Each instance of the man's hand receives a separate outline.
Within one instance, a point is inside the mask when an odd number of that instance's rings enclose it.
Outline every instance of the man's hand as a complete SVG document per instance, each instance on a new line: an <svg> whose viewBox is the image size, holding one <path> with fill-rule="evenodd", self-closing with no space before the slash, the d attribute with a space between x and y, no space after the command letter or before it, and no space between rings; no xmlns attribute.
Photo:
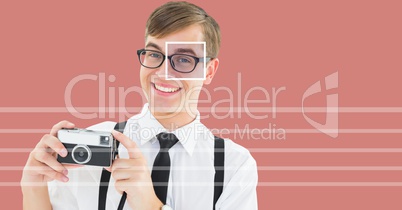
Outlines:
<svg viewBox="0 0 402 210"><path fill-rule="evenodd" d="M62 121L53 126L50 133L44 135L30 154L23 171L21 182L21 186L23 194L23 209L35 209L48 210L52 209L50 202L47 185L47 182L55 179L64 182L68 182L68 168L72 168L77 166L70 166L59 163L56 158L57 154L63 157L67 156L67 150L57 137L57 132L62 128L74 128L74 124L66 121Z"/></svg>
<svg viewBox="0 0 402 210"><path fill-rule="evenodd" d="M122 133L116 131L112 131L113 136L128 149L129 159L116 159L113 163L111 168L112 176L116 180L115 187L119 193L127 192L127 201L132 209L145 210L159 210L163 205L161 201L157 197L154 191L150 173L147 167L147 163L141 152L134 141L133 141Z"/></svg>
<svg viewBox="0 0 402 210"><path fill-rule="evenodd" d="M74 128L74 124L67 121L62 121L54 125L49 134L45 134L30 154L26 164L24 168L21 183L22 186L29 185L38 185L42 184L46 185L47 182L55 179L64 182L69 181L67 176L68 172L68 167L58 162L56 158L57 154L63 157L67 156L67 151L62 143L57 139L57 133L60 129L65 128Z"/></svg>

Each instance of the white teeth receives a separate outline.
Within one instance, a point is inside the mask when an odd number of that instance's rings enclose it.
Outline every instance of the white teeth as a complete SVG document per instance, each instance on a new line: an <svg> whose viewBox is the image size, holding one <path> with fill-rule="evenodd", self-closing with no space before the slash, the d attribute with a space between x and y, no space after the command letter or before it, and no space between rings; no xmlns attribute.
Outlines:
<svg viewBox="0 0 402 210"><path fill-rule="evenodd" d="M159 86L155 84L154 85L156 89L161 91L164 92L175 92L179 90L181 88L171 88Z"/></svg>

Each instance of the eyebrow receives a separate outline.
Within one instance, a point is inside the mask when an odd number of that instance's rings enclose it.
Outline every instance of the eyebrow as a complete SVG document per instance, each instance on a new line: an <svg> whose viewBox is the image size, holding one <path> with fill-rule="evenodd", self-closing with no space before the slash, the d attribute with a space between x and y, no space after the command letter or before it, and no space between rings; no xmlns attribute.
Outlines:
<svg viewBox="0 0 402 210"><path fill-rule="evenodd" d="M189 53L195 56L196 56L196 54L193 49L189 48L179 48L175 50L175 53Z"/></svg>
<svg viewBox="0 0 402 210"><path fill-rule="evenodd" d="M150 47L154 48L160 51L162 51L161 47L156 44L152 42L150 42L145 46L146 48Z"/></svg>
<svg viewBox="0 0 402 210"><path fill-rule="evenodd" d="M189 48L177 48L175 51L175 53L188 53L193 55L196 56L196 54L193 49ZM144 47L147 48L151 47L156 49L162 52L162 50L160 46L152 42L150 42Z"/></svg>

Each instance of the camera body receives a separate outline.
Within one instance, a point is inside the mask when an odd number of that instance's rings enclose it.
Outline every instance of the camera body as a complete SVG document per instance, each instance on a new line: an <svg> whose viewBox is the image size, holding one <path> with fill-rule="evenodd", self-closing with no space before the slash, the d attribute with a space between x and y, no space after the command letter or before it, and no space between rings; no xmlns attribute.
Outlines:
<svg viewBox="0 0 402 210"><path fill-rule="evenodd" d="M57 156L57 160L61 163L87 165L107 167L111 166L117 152L116 141L113 136L110 132L96 131L76 128L70 129L64 128L58 131L58 138L66 148L68 152L66 157Z"/></svg>

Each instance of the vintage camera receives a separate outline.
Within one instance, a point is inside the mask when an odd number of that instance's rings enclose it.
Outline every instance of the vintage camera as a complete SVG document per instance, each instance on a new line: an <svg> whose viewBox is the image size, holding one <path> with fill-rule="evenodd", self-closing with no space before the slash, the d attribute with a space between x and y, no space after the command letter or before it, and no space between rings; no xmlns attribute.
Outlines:
<svg viewBox="0 0 402 210"><path fill-rule="evenodd" d="M61 163L89 165L107 167L111 165L117 153L116 141L111 133L109 132L96 131L76 128L70 129L64 128L58 131L58 139L63 143L69 154L65 157L58 156L57 160Z"/></svg>

